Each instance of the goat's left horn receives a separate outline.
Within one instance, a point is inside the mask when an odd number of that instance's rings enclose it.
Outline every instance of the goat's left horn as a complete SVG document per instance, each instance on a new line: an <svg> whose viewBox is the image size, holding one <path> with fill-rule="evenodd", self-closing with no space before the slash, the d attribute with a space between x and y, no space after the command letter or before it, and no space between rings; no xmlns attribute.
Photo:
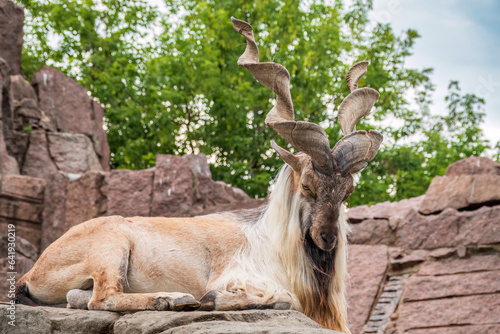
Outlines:
<svg viewBox="0 0 500 334"><path fill-rule="evenodd" d="M292 101L289 88L290 75L286 68L280 64L272 62L259 63L259 51L255 41L251 25L246 22L236 19L232 17L231 19L234 29L239 33L246 38L247 44L245 51L242 56L238 59L238 65L245 67L258 81L277 95L276 104L269 113L266 118L265 123L276 131L289 143L300 151L304 152L312 158L313 164L317 170L327 175L333 173L333 158L330 150L328 137L325 131L319 125L308 122L295 121Z"/></svg>
<svg viewBox="0 0 500 334"><path fill-rule="evenodd" d="M346 136L339 141L332 150L332 153L342 175L353 174L360 171L367 166L367 163L374 159L383 140L383 136L378 132L374 130L367 131L359 130Z"/></svg>
<svg viewBox="0 0 500 334"><path fill-rule="evenodd" d="M369 161L373 160L377 153L383 138L379 132L372 130L368 131L356 131L356 123L363 117L369 114L379 96L377 91L368 87L358 89L358 81L367 71L368 61L362 61L352 66L347 75L346 80L350 93L339 106L338 117L342 132L345 136L335 146L332 150L332 154L338 170L344 175L357 173L365 167Z"/></svg>
<svg viewBox="0 0 500 334"><path fill-rule="evenodd" d="M367 71L368 61L361 61L352 66L346 76L346 82L350 93L339 106L338 117L341 129L344 135L347 135L355 131L357 122L363 117L369 114L380 95L376 90L366 87L358 89L358 81Z"/></svg>

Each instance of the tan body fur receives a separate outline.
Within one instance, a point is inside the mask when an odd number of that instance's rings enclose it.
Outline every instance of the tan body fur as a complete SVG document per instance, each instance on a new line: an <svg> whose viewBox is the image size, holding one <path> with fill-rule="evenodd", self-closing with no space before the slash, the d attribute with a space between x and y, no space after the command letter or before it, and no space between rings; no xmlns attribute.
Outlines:
<svg viewBox="0 0 500 334"><path fill-rule="evenodd" d="M56 304L67 301L69 307L119 311L154 310L237 310L257 308L297 309L327 328L348 333L345 289L348 226L343 204L354 191L354 174L360 172L374 158L384 137L375 130L355 130L360 118L368 114L380 94L370 87L358 88L358 80L367 71L368 61L357 62L347 74L347 83L350 93L339 107L339 121L345 136L331 149L327 133L317 124L294 120L293 105L289 89L290 74L281 64L261 63L251 24L232 18L233 28L247 40L246 50L238 61L262 84L276 93L276 104L266 117L266 123L301 152L294 154L272 142L272 146L286 164L279 174L268 206L260 209L231 212L191 218L123 218L118 216L95 219L74 227L46 249L35 265L18 283L16 297L21 303Z"/></svg>

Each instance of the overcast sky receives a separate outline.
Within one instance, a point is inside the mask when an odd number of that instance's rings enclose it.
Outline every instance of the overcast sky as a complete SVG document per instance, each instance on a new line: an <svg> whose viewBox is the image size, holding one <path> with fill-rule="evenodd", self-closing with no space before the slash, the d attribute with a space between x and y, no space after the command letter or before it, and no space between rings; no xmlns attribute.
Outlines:
<svg viewBox="0 0 500 334"><path fill-rule="evenodd" d="M444 100L450 80L458 80L463 93L473 93L486 99L485 111L486 117L483 126L487 139L494 145L500 140L500 0L374 0L374 9L370 16L372 20L391 24L397 34L410 28L417 29L422 38L417 39L413 55L406 60L406 67L422 69L429 66L435 69L431 78L436 87L431 108L432 113L443 114L448 111ZM147 0L151 3L165 9L163 0ZM346 0L347 5L353 0Z"/></svg>
<svg viewBox="0 0 500 334"><path fill-rule="evenodd" d="M458 80L463 93L474 93L486 100L485 112L486 118L483 127L486 137L494 144L500 140L500 1L495 0L374 0L374 10L372 14L372 19L385 23L390 22L397 33L410 28L416 29L421 36L416 42L414 55L408 58L406 62L406 67L417 68L431 67L435 70L431 78L436 87L431 109L433 113L443 114L447 110L444 100L450 80Z"/></svg>

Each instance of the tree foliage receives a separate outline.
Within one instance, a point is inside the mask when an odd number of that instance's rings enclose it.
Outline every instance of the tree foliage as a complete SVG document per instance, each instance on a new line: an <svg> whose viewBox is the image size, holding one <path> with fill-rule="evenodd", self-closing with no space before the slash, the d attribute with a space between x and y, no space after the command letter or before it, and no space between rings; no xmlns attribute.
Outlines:
<svg viewBox="0 0 500 334"><path fill-rule="evenodd" d="M107 108L106 123L114 168L146 168L154 165L155 155L161 153L185 154L201 152L211 156L213 177L241 188L251 195L265 196L270 181L282 163L270 148L271 138L286 146L276 133L265 126L264 120L274 101L273 93L261 85L245 70L237 66L236 61L245 49L245 40L233 30L229 19L231 15L253 24L262 61L275 61L283 64L291 73L291 91L297 119L320 123L329 134L332 146L341 138L335 110L348 93L344 78L349 67L358 60L370 59L369 70L359 84L377 89L381 95L373 114L358 125L358 129L377 129L385 135L385 143L376 159L361 174L350 204L354 205L401 199L424 193L433 176L444 173L447 164L466 156L482 154L488 146L479 127L484 115L482 108L484 101L471 94L460 95L458 82L451 82L447 99L449 110L446 116L431 116L428 111L433 87L429 77L433 70L405 68L405 59L411 55L418 33L411 29L397 36L389 24L374 24L367 19L373 4L368 0L358 0L347 8L341 0L301 2L297 0L213 1L165 0L168 13L161 14L146 2L137 0L18 0L27 9L26 34L23 57L23 67L28 77L45 64L56 67L79 81ZM415 100L408 98L410 91L415 93Z"/></svg>

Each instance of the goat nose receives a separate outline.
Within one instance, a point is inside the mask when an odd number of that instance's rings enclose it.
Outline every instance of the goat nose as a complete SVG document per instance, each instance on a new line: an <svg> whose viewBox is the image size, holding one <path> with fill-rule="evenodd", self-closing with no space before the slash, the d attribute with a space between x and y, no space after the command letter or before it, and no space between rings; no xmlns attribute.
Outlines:
<svg viewBox="0 0 500 334"><path fill-rule="evenodd" d="M321 237L326 244L330 244L333 243L336 237L334 234L332 234L330 235L323 232L319 235L321 235Z"/></svg>

